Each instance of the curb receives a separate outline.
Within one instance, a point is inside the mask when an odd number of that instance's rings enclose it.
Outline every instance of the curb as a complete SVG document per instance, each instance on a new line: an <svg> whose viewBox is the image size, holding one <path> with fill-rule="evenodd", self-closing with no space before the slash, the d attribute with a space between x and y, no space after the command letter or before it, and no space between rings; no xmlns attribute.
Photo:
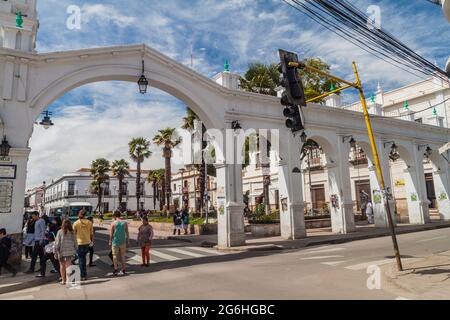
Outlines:
<svg viewBox="0 0 450 320"><path fill-rule="evenodd" d="M56 276L46 276L45 278L35 279L27 281L20 283L4 286L6 287L0 287L0 294L5 294L27 289L46 284L54 282L56 283L58 279ZM13 279L15 278L10 278Z"/></svg>

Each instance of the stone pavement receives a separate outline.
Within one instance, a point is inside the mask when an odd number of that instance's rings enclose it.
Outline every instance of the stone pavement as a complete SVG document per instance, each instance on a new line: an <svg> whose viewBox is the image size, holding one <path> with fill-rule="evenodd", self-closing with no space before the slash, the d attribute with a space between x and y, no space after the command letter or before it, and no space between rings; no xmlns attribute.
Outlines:
<svg viewBox="0 0 450 320"><path fill-rule="evenodd" d="M450 300L450 251L445 251L440 253L431 255L419 261L403 262L404 272L398 272L396 266L392 264L381 267L382 271L382 289L393 293L406 299L423 300Z"/></svg>

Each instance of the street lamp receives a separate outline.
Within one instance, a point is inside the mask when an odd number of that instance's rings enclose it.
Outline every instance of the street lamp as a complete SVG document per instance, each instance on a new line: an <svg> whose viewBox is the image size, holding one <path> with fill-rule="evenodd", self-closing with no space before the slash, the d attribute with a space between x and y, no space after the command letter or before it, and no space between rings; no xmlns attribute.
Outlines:
<svg viewBox="0 0 450 320"><path fill-rule="evenodd" d="M145 76L144 72L145 72L144 60L142 60L142 72L141 76L138 81L139 91L141 94L145 94L147 92L147 88L149 83L146 77Z"/></svg>
<svg viewBox="0 0 450 320"><path fill-rule="evenodd" d="M4 135L3 140L0 146L0 156L3 157L8 157L11 147L8 142L6 138L6 135Z"/></svg>
<svg viewBox="0 0 450 320"><path fill-rule="evenodd" d="M42 113L44 116L43 120L38 124L42 125L47 131L51 126L55 125L54 124L51 119L52 112L46 111Z"/></svg>

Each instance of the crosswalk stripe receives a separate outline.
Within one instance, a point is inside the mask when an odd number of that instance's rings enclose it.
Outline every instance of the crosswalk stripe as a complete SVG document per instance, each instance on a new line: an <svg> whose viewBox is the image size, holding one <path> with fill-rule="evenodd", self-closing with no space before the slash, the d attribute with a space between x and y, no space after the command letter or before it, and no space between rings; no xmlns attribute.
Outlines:
<svg viewBox="0 0 450 320"><path fill-rule="evenodd" d="M311 251L303 252L303 254L318 254L334 252L346 250L345 248L340 248L339 246L339 248L321 249Z"/></svg>
<svg viewBox="0 0 450 320"><path fill-rule="evenodd" d="M342 258L345 256L339 255L331 255L329 256L324 256L308 257L300 259L302 260L316 260L325 259L338 258Z"/></svg>
<svg viewBox="0 0 450 320"><path fill-rule="evenodd" d="M322 264L331 266L335 266L346 262L348 260L341 260L343 261L339 261L325 262L320 263Z"/></svg>
<svg viewBox="0 0 450 320"><path fill-rule="evenodd" d="M153 255L163 259L171 261L180 260L181 258L176 257L156 250L152 250L151 253Z"/></svg>
<svg viewBox="0 0 450 320"><path fill-rule="evenodd" d="M198 258L199 257L204 257L204 254L200 254L196 253L181 249L175 248L167 248L167 250L173 252L189 256Z"/></svg>
<svg viewBox="0 0 450 320"><path fill-rule="evenodd" d="M216 249L210 249L202 247L185 247L188 248L190 250L198 251L210 254L220 255L224 255L228 253L224 252L222 252Z"/></svg>
<svg viewBox="0 0 450 320"><path fill-rule="evenodd" d="M351 270L355 270L353 271L366 269L370 266L374 265L378 266L383 265L390 263L394 261L394 259L386 259L382 260L374 261L358 264L346 267L344 268Z"/></svg>

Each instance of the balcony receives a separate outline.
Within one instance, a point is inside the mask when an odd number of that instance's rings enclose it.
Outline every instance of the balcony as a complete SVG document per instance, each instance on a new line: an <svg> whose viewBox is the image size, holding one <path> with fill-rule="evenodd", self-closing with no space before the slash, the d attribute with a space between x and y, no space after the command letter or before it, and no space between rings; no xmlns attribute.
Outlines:
<svg viewBox="0 0 450 320"><path fill-rule="evenodd" d="M368 164L368 160L366 155L363 150L359 147L357 147L356 150L354 148L350 153L349 162L353 165L355 166L364 164Z"/></svg>

